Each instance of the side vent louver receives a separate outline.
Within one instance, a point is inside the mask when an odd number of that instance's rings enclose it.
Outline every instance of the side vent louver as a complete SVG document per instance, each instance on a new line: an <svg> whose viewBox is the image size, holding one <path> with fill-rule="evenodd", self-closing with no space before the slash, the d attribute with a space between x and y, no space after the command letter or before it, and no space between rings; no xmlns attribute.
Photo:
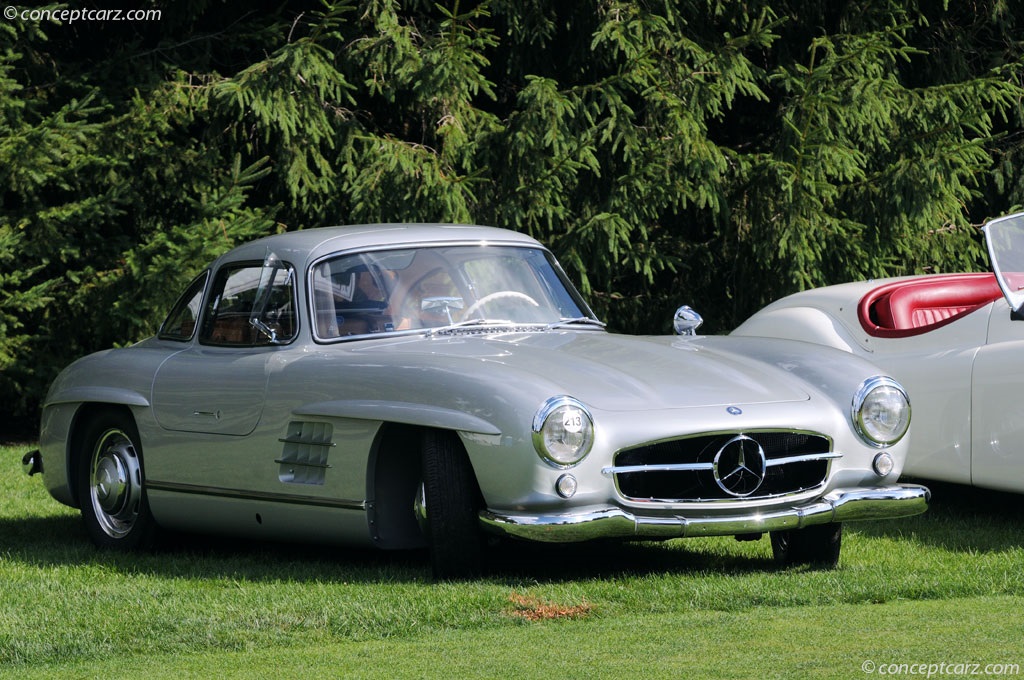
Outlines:
<svg viewBox="0 0 1024 680"><path fill-rule="evenodd" d="M275 460L279 465L279 478L281 482L295 484L324 485L330 450L336 445L332 442L333 428L330 423L293 421L289 423L286 436L279 440L284 444L281 458Z"/></svg>

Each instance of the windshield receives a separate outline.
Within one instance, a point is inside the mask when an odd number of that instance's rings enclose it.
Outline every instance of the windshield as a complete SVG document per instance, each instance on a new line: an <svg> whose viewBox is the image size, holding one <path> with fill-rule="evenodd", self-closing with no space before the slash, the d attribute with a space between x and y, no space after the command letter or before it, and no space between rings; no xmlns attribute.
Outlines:
<svg viewBox="0 0 1024 680"><path fill-rule="evenodd" d="M1024 212L990 221L984 228L992 265L1001 289L1012 309L1019 311L1024 303Z"/></svg>
<svg viewBox="0 0 1024 680"><path fill-rule="evenodd" d="M311 273L315 333L319 340L339 339L387 333L477 325L531 325L545 326L571 320L599 323L547 252L538 248L486 245L428 247L347 254L327 259L315 265Z"/></svg>

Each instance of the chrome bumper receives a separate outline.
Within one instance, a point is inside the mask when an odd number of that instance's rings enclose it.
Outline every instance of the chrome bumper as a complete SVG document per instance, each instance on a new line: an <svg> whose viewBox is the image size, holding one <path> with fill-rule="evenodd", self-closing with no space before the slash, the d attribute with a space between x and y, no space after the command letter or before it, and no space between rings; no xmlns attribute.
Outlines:
<svg viewBox="0 0 1024 680"><path fill-rule="evenodd" d="M619 508L609 508L583 513L540 515L506 514L484 511L480 516L484 528L499 534L540 542L576 542L604 538L664 539L701 536L721 536L759 533L802 528L808 526L835 522L906 517L922 513L927 509L931 494L926 487L915 485L899 485L894 487L838 489L815 501L803 505L764 512L753 510L742 513L699 517L669 516L640 516Z"/></svg>
<svg viewBox="0 0 1024 680"><path fill-rule="evenodd" d="M27 475L32 476L38 473L41 473L43 469L41 452L38 450L34 450L25 454L22 459L22 466L23 470Z"/></svg>

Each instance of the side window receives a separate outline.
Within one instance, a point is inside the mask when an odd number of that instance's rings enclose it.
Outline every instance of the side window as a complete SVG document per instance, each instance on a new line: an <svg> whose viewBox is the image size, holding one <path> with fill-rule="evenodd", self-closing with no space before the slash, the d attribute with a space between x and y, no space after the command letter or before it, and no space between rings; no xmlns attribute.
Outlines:
<svg viewBox="0 0 1024 680"><path fill-rule="evenodd" d="M209 271L203 273L191 282L185 292L180 296L160 328L158 338L177 341L187 341L192 338L199 318L203 292L209 276Z"/></svg>
<svg viewBox="0 0 1024 680"><path fill-rule="evenodd" d="M274 265L252 264L224 267L217 273L205 312L200 340L205 344L232 346L253 346L286 344L296 337L297 327L294 282L294 269L277 261Z"/></svg>

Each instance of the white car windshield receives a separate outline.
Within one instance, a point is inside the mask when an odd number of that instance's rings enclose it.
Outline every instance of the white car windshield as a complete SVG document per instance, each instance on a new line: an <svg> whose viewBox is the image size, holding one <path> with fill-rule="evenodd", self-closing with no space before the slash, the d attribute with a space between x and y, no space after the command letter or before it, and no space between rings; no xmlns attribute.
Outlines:
<svg viewBox="0 0 1024 680"><path fill-rule="evenodd" d="M571 321L597 327L601 325L546 251L527 247L485 245L424 247L345 254L323 260L313 267L311 275L315 335L320 340L346 339L390 333L478 328L489 326L553 327Z"/></svg>
<svg viewBox="0 0 1024 680"><path fill-rule="evenodd" d="M1024 212L990 221L984 229L993 268L1003 293L1012 309L1019 311L1024 303Z"/></svg>

